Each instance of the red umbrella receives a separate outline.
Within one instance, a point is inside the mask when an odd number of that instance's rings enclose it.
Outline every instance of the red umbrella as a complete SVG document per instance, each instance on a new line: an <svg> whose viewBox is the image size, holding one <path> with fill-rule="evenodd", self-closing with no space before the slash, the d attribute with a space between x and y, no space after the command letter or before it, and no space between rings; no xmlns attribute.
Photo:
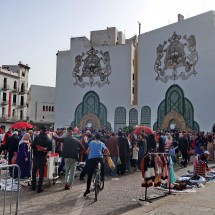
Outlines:
<svg viewBox="0 0 215 215"><path fill-rule="evenodd" d="M26 122L20 121L22 122L18 122L12 125L10 128L15 129L32 129L34 126Z"/></svg>
<svg viewBox="0 0 215 215"><path fill-rule="evenodd" d="M138 135L143 133L143 129L144 131L144 133L147 134L154 134L153 130L149 127L147 126L136 126L133 132L133 133L138 134Z"/></svg>

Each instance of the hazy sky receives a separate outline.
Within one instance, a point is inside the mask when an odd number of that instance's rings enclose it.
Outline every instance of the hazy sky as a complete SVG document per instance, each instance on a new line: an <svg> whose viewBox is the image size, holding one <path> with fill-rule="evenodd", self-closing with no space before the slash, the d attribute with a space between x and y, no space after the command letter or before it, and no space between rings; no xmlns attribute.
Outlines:
<svg viewBox="0 0 215 215"><path fill-rule="evenodd" d="M138 20L141 24L142 28L142 33L176 22L178 13L184 14L185 19L210 10L215 10L215 0L108 0L104 1L100 0L10 0L0 0L0 66L5 64L16 65L20 60L31 67L29 78L29 85L33 84L49 86L55 86L56 70L56 54L58 50L68 50L70 46L70 37L85 36L89 37L90 31L106 29L108 27L116 27L119 31L123 31L128 39L138 33Z"/></svg>

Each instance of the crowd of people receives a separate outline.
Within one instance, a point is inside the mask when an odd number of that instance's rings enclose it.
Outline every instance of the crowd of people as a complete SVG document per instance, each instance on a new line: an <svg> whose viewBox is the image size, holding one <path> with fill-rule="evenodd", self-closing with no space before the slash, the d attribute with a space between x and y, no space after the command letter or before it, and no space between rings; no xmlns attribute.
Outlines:
<svg viewBox="0 0 215 215"><path fill-rule="evenodd" d="M211 133L197 132L193 133L189 132L180 132L173 130L170 132L164 132L161 130L148 134L143 130L137 134L133 132L127 134L120 128L116 133L105 130L96 130L85 128L80 132L77 128L57 129L55 132L49 131L43 125L38 133L31 130L12 131L10 128L6 133L0 129L0 154L4 155L7 159L9 164L19 164L21 171L21 178L31 178L31 190L37 190L39 194L42 190L44 171L47 160L47 153L51 151L58 153L62 160L57 173L62 174L65 170L65 189L67 190L71 188L74 182L75 172L77 168L77 162L85 162L86 164L80 174L79 180L84 180L87 174L87 182L85 196L90 192L90 186L95 166L97 162L101 162L102 166L101 171L103 180L106 173L114 177L119 175L123 176L133 166L135 171L140 171L140 167L143 156L148 152L157 152L161 153L168 152L171 156L174 163L178 163L182 167L186 167L192 155L199 155L202 159L214 160L214 154L215 134ZM107 163L106 155L111 158L115 166L112 170ZM37 171L39 171L39 180L38 185L36 184ZM179 157L183 158L179 162ZM14 177L17 177L16 172Z"/></svg>

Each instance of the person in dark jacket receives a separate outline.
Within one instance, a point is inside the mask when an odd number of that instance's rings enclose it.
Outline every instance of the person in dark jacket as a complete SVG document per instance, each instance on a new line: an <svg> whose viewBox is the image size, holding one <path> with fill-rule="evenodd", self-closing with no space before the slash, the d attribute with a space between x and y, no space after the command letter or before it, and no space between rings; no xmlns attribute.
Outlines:
<svg viewBox="0 0 215 215"><path fill-rule="evenodd" d="M178 149L179 149L182 155L183 161L182 161L179 163L185 167L187 166L188 160L188 159L189 143L185 132L183 132L182 137L179 138L179 145Z"/></svg>
<svg viewBox="0 0 215 215"><path fill-rule="evenodd" d="M52 143L46 133L46 128L45 126L41 126L40 130L40 134L36 137L35 138L32 144L33 156L33 160L32 179L32 185L31 189L34 190L36 190L36 173L39 168L39 177L38 188L37 192L39 193L43 191L42 187L43 181L44 171L47 160L46 161L47 152L52 150Z"/></svg>
<svg viewBox="0 0 215 215"><path fill-rule="evenodd" d="M18 151L19 141L18 133L16 130L8 139L8 164L12 164L11 163L14 153Z"/></svg>
<svg viewBox="0 0 215 215"><path fill-rule="evenodd" d="M66 170L65 173L65 190L69 190L71 187L74 181L74 177L76 168L77 162L79 158L79 150L85 150L83 146L78 139L74 138L73 135L73 129L74 128L71 127L67 128L67 136L62 138L60 138L53 136L53 140L54 139L63 143L62 153L62 157L64 158Z"/></svg>
<svg viewBox="0 0 215 215"><path fill-rule="evenodd" d="M129 153L129 145L128 140L125 136L124 138L122 131L119 131L118 134L119 150L119 155L121 162L121 164L120 164L118 169L117 170L118 175L120 171L121 175L124 175L126 170L126 158Z"/></svg>

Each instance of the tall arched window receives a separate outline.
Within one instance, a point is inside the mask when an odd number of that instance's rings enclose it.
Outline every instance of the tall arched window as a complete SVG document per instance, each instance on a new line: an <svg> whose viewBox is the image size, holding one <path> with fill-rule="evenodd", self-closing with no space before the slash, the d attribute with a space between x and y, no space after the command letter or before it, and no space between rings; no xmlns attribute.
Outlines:
<svg viewBox="0 0 215 215"><path fill-rule="evenodd" d="M43 106L43 111L45 111L45 106Z"/></svg>
<svg viewBox="0 0 215 215"><path fill-rule="evenodd" d="M145 125L151 127L151 110L149 106L144 106L143 108L142 106L141 113L141 125Z"/></svg>
<svg viewBox="0 0 215 215"><path fill-rule="evenodd" d="M183 114L184 112L184 102L183 97L184 99L184 94L182 89L176 85L173 85L167 90L166 95L166 113L172 112L173 111L178 112Z"/></svg>
<svg viewBox="0 0 215 215"><path fill-rule="evenodd" d="M25 87L23 82L21 85L21 92L24 92L25 91Z"/></svg>
<svg viewBox="0 0 215 215"><path fill-rule="evenodd" d="M17 89L17 81L14 81L14 87L12 88Z"/></svg>
<svg viewBox="0 0 215 215"><path fill-rule="evenodd" d="M12 115L14 118L15 114L15 109L13 109L12 111Z"/></svg>
<svg viewBox="0 0 215 215"><path fill-rule="evenodd" d="M54 112L54 106L52 106L52 112Z"/></svg>
<svg viewBox="0 0 215 215"><path fill-rule="evenodd" d="M126 125L126 109L123 107L117 107L115 110L114 126L116 128L114 128L116 132L119 128L123 129Z"/></svg>
<svg viewBox="0 0 215 215"><path fill-rule="evenodd" d="M7 86L7 78L4 78L3 82L3 86L6 90Z"/></svg>
<svg viewBox="0 0 215 215"><path fill-rule="evenodd" d="M99 98L97 94L91 91L89 92L84 96L83 101L83 106L84 104L83 108L84 114L91 113L97 114L98 116L99 110Z"/></svg>
<svg viewBox="0 0 215 215"><path fill-rule="evenodd" d="M51 106L49 106L49 111L51 111Z"/></svg>
<svg viewBox="0 0 215 215"><path fill-rule="evenodd" d="M46 106L46 111L48 111L48 106Z"/></svg>
<svg viewBox="0 0 215 215"><path fill-rule="evenodd" d="M138 126L138 111L134 108L132 108L129 112L129 125L135 127L137 124Z"/></svg>
<svg viewBox="0 0 215 215"><path fill-rule="evenodd" d="M20 105L23 106L24 106L24 96L21 96L21 98Z"/></svg>
<svg viewBox="0 0 215 215"><path fill-rule="evenodd" d="M23 110L20 110L20 118L22 121L23 117Z"/></svg>

